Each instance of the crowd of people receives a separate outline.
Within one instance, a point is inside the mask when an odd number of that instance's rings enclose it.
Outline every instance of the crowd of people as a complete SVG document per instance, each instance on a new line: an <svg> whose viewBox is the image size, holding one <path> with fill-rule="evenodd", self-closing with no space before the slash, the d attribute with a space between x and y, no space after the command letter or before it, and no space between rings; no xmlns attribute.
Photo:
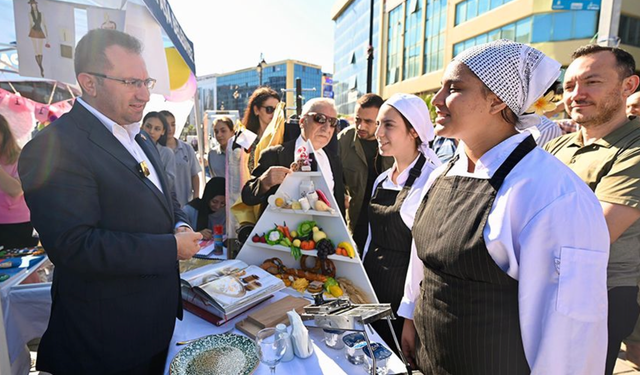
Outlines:
<svg viewBox="0 0 640 375"><path fill-rule="evenodd" d="M369 92L356 101L353 124L340 132L338 114L333 99L319 98L306 101L298 118L278 136L268 128L277 122L280 95L270 88L260 87L251 96L240 128L227 117L212 122L216 142L207 159L211 177L200 196L200 166L192 146L175 137L176 118L168 111L143 113L155 80L148 76L138 39L114 30L92 30L78 42L75 59L76 76L83 93L70 112L42 131L20 151L5 119L0 117L0 244L11 247L33 246L40 241L55 266L50 323L39 346L37 369L53 373L162 374L176 317L182 319L178 261L191 258L199 249L198 240L211 238L213 226L228 224L227 208L241 204L259 216L307 145L313 147L312 167L322 173L351 234L378 301L389 304L398 316L392 327L411 366L427 374L611 374L623 339L640 362L640 331L638 295L640 272L640 121L635 118L640 110L639 80L633 56L618 48L587 45L575 51L562 81L562 101L568 120L554 122L530 109L557 81L562 65L532 47L504 39L472 47L457 55L445 68L440 90L431 98L435 119L422 97L398 93L385 100ZM390 348L396 350L392 332L386 322L373 326Z"/></svg>

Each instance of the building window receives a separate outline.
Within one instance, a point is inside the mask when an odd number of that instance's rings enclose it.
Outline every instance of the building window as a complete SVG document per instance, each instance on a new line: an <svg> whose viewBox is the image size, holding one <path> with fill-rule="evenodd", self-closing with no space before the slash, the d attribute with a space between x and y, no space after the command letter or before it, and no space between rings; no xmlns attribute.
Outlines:
<svg viewBox="0 0 640 375"><path fill-rule="evenodd" d="M413 5L408 9L412 12L408 11L405 20L404 47L404 53L403 57L404 61L403 79L411 78L420 75L420 67L419 63L421 40L422 22L421 24L422 15L421 1L413 0Z"/></svg>
<svg viewBox="0 0 640 375"><path fill-rule="evenodd" d="M424 74L441 69L443 68L444 62L445 36L444 32L446 27L447 13L447 0L428 0L427 4L425 26L424 55L423 70Z"/></svg>
<svg viewBox="0 0 640 375"><path fill-rule="evenodd" d="M356 55L355 51L351 53L353 54L352 55L350 60L350 64L355 65L356 63Z"/></svg>
<svg viewBox="0 0 640 375"><path fill-rule="evenodd" d="M619 34L621 39L621 43L624 44L640 47L640 19L624 15L621 15L620 19Z"/></svg>
<svg viewBox="0 0 640 375"><path fill-rule="evenodd" d="M567 12L559 12L540 14L520 20L458 43L453 46L453 52L455 56L466 49L476 45L500 39L507 39L516 41L522 43L538 43L542 42L570 40L591 38L596 31L597 21L597 11L569 11ZM621 16L621 30L624 23Z"/></svg>
<svg viewBox="0 0 640 375"><path fill-rule="evenodd" d="M387 57L387 84L391 84L396 83L399 79L399 69L402 50L401 39L402 41L402 4L391 11L388 15L388 39L387 44L388 48Z"/></svg>
<svg viewBox="0 0 640 375"><path fill-rule="evenodd" d="M456 4L455 15L455 26L475 18L490 10L494 9L513 0L467 0Z"/></svg>

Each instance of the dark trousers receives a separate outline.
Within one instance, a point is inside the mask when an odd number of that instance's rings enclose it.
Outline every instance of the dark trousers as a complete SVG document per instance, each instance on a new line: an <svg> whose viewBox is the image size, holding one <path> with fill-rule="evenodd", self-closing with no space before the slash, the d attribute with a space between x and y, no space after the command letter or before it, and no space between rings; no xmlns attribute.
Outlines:
<svg viewBox="0 0 640 375"><path fill-rule="evenodd" d="M131 369L116 373L115 375L163 375L167 358L168 350L168 346L166 349L159 353L155 355L143 363Z"/></svg>
<svg viewBox="0 0 640 375"><path fill-rule="evenodd" d="M616 287L608 291L608 347L606 361L605 375L612 375L615 365L622 341L632 333L640 312L640 307L637 302L638 286L629 287Z"/></svg>
<svg viewBox="0 0 640 375"><path fill-rule="evenodd" d="M39 241L38 238L33 238L33 227L29 221L24 223L8 224L0 224L0 245L4 246L5 249L32 247L37 245Z"/></svg>

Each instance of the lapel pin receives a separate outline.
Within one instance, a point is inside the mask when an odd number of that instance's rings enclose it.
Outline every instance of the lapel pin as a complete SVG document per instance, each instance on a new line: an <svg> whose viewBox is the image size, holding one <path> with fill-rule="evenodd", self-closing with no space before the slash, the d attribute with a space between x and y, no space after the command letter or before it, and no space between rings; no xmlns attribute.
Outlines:
<svg viewBox="0 0 640 375"><path fill-rule="evenodd" d="M150 171L146 163L146 161L143 161L138 164L138 171L141 175L144 179L144 177L148 177L150 175Z"/></svg>
<svg viewBox="0 0 640 375"><path fill-rule="evenodd" d="M145 135L141 134L140 133L140 138L141 136L142 140L146 141L147 139Z"/></svg>

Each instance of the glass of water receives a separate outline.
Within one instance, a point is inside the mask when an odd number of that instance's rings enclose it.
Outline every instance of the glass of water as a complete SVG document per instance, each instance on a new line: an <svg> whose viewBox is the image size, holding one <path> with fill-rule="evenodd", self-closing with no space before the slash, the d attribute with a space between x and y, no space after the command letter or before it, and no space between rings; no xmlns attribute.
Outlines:
<svg viewBox="0 0 640 375"><path fill-rule="evenodd" d="M285 332L277 332L275 328L265 328L258 332L256 336L256 341L258 346L258 350L260 361L269 367L271 371L271 374L275 374L275 369L278 363L280 362L284 355L286 350L286 342L289 334Z"/></svg>

